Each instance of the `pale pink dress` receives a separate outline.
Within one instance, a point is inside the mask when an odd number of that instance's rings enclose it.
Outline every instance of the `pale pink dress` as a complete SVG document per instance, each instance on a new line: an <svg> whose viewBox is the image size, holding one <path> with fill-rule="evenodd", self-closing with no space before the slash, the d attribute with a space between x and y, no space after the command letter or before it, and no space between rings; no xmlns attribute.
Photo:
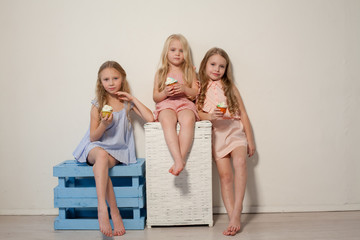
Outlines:
<svg viewBox="0 0 360 240"><path fill-rule="evenodd" d="M195 104L190 100L187 98L185 94L169 97L160 102L156 104L156 108L154 112L156 122L157 121L158 121L159 112L165 109L171 109L177 113L182 110L187 109L189 109L193 111L195 115L196 120L199 120L199 118ZM184 84L184 82L182 74L168 74L167 76L173 78L177 80L179 84Z"/></svg>
<svg viewBox="0 0 360 240"><path fill-rule="evenodd" d="M231 116L227 108L224 118L225 119L221 119L212 121L213 126L212 129L212 136L213 148L212 148L214 160L218 160L222 158L226 157L236 148L240 146L247 146L247 140L241 120L239 115ZM221 80L217 81L212 81L210 80L206 94L206 98L204 102L203 111L208 113L212 113L216 107L217 104L221 102L227 102L224 93L223 86Z"/></svg>

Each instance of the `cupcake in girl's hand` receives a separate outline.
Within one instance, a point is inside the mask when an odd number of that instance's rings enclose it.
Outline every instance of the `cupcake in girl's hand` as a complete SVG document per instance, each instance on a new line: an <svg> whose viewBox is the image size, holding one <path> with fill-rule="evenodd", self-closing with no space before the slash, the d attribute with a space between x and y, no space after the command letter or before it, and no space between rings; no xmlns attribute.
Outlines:
<svg viewBox="0 0 360 240"><path fill-rule="evenodd" d="M103 118L107 117L105 116L109 117L111 114L113 110L113 109L112 107L108 105L104 105L101 112Z"/></svg>
<svg viewBox="0 0 360 240"><path fill-rule="evenodd" d="M165 85L170 86L178 82L176 79L169 77L168 76L165 82Z"/></svg>
<svg viewBox="0 0 360 240"><path fill-rule="evenodd" d="M225 114L227 107L226 103L224 102L219 102L221 103L217 104L217 108L224 114Z"/></svg>

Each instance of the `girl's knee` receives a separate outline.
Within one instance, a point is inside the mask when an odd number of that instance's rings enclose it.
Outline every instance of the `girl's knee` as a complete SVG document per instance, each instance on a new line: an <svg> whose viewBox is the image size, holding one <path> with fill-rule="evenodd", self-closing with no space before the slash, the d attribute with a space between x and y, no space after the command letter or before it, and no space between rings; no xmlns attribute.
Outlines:
<svg viewBox="0 0 360 240"><path fill-rule="evenodd" d="M180 119L179 118L179 123L181 126L188 127L194 127L195 123L195 118L194 114L190 115L188 117L184 117Z"/></svg>
<svg viewBox="0 0 360 240"><path fill-rule="evenodd" d="M95 158L95 162L94 166L96 165L98 166L100 165L105 166L103 165L108 166L109 162L109 154L103 149L99 149L96 154Z"/></svg>
<svg viewBox="0 0 360 240"><path fill-rule="evenodd" d="M232 184L233 182L233 173L231 172L226 172L228 173L223 173L218 176L220 176L220 180L222 184Z"/></svg>

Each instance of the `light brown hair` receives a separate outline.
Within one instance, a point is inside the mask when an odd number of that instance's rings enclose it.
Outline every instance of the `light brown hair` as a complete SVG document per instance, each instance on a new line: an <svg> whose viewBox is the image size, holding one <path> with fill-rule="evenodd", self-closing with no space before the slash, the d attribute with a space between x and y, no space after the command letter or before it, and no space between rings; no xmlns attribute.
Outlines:
<svg viewBox="0 0 360 240"><path fill-rule="evenodd" d="M108 100L107 98L108 94L104 88L101 82L101 73L103 70L108 68L112 68L119 72L122 78L122 81L120 91L126 92L130 94L130 88L128 82L126 78L126 73L124 69L122 68L120 64L114 61L107 61L101 65L98 71L97 81L96 86L96 98L98 102L99 106L98 108L99 116L103 106L107 104ZM129 116L130 104L127 105L126 113L128 117L130 120Z"/></svg>
<svg viewBox="0 0 360 240"><path fill-rule="evenodd" d="M234 84L232 72L231 63L228 55L223 49L214 47L209 50L205 55L200 65L199 73L200 87L200 93L198 97L197 104L198 110L202 110L205 100L209 82L210 80L206 73L206 66L208 61L210 57L217 54L223 57L226 61L226 66L224 74L221 80L223 85L224 90L224 94L227 99L227 103L229 112L233 115L239 114L240 116L240 111L238 102L233 90Z"/></svg>

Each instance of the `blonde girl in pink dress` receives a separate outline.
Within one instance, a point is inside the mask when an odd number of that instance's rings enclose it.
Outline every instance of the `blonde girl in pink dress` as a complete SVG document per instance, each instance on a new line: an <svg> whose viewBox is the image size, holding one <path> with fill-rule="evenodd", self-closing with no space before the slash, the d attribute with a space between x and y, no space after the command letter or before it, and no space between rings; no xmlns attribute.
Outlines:
<svg viewBox="0 0 360 240"><path fill-rule="evenodd" d="M225 235L234 235L241 229L241 215L245 191L247 174L246 167L247 153L250 158L255 153L255 147L252 129L245 107L239 92L233 82L231 66L229 58L226 52L219 48L212 48L206 54L201 63L199 71L200 85L200 93L197 102L199 114L201 120L210 120L213 125L213 157L216 163L220 178L222 198L229 217L229 224L223 233ZM220 102L227 106L225 114L216 107ZM233 174L232 166L235 169ZM231 157L233 161L231 165Z"/></svg>
<svg viewBox="0 0 360 240"><path fill-rule="evenodd" d="M193 140L195 121L199 119L196 107L193 101L197 95L198 91L198 85L195 72L191 58L190 49L187 41L181 34L175 34L168 37L165 43L161 56L161 65L155 76L153 92L153 99L156 104L155 115L155 119L161 123L166 143L175 163L170 167L169 172L177 177L185 166L187 155ZM168 87L165 83L168 77L174 78L178 82ZM180 131L177 135L176 127L178 121L180 125Z"/></svg>

